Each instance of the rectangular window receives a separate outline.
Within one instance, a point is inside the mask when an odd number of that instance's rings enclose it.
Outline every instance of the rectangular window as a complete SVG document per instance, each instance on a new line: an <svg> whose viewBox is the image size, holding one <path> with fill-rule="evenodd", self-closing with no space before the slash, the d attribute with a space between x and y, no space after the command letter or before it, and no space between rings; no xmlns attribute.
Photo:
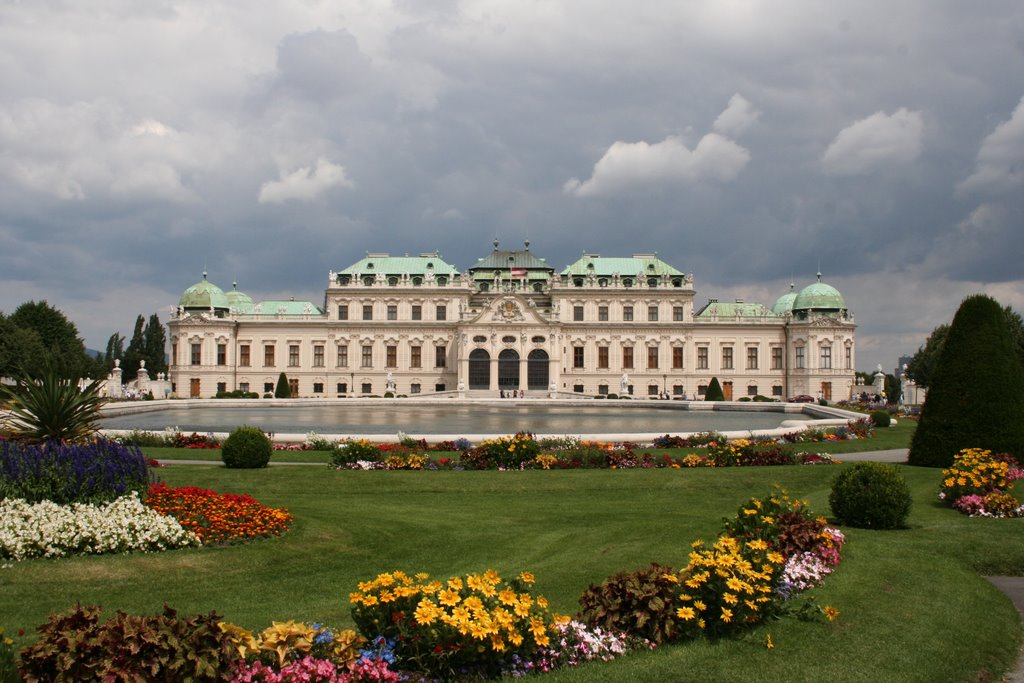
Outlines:
<svg viewBox="0 0 1024 683"><path fill-rule="evenodd" d="M250 384L247 382L241 382L239 385L239 389L241 392L248 393L250 390Z"/></svg>
<svg viewBox="0 0 1024 683"><path fill-rule="evenodd" d="M606 346L599 346L598 349L598 368L603 369L609 368L609 348Z"/></svg>
<svg viewBox="0 0 1024 683"><path fill-rule="evenodd" d="M364 394L372 394L372 383L361 383L361 392Z"/></svg>
<svg viewBox="0 0 1024 683"><path fill-rule="evenodd" d="M622 350L623 354L622 365L623 369L633 369L633 347L629 346L625 346Z"/></svg>
<svg viewBox="0 0 1024 683"><path fill-rule="evenodd" d="M852 369L853 364L852 361L852 346L848 345L845 348L845 369Z"/></svg>
<svg viewBox="0 0 1024 683"><path fill-rule="evenodd" d="M673 396L682 397L684 393L684 389L683 385L673 385Z"/></svg>
<svg viewBox="0 0 1024 683"><path fill-rule="evenodd" d="M435 386L435 392L443 392L447 389L445 383L436 383Z"/></svg>
<svg viewBox="0 0 1024 683"><path fill-rule="evenodd" d="M239 346L239 362L240 366L248 367L251 363L250 354L250 345L244 344Z"/></svg>
<svg viewBox="0 0 1024 683"><path fill-rule="evenodd" d="M367 368L372 367L373 362L372 359L372 353L373 349L372 345L365 345L361 347L361 367Z"/></svg>
<svg viewBox="0 0 1024 683"><path fill-rule="evenodd" d="M796 347L795 352L796 368L801 369L805 368L805 352L804 347Z"/></svg>
<svg viewBox="0 0 1024 683"><path fill-rule="evenodd" d="M336 393L340 395L343 394L347 394L347 383L341 382L336 384Z"/></svg>
<svg viewBox="0 0 1024 683"><path fill-rule="evenodd" d="M441 345L435 347L435 368L446 368L446 346Z"/></svg>
<svg viewBox="0 0 1024 683"><path fill-rule="evenodd" d="M201 343L191 343L191 365L201 365Z"/></svg>
<svg viewBox="0 0 1024 683"><path fill-rule="evenodd" d="M733 369L733 347L722 347L722 369Z"/></svg>
<svg viewBox="0 0 1024 683"><path fill-rule="evenodd" d="M265 382L263 385L263 390L265 394L274 392L274 383L270 382Z"/></svg>
<svg viewBox="0 0 1024 683"><path fill-rule="evenodd" d="M580 384L577 384L573 385L573 391L576 393L583 393L584 391L584 385Z"/></svg>
<svg viewBox="0 0 1024 683"><path fill-rule="evenodd" d="M652 305L648 307L648 321L658 321L658 305Z"/></svg>
<svg viewBox="0 0 1024 683"><path fill-rule="evenodd" d="M584 307L581 305L577 305L573 307L573 321L584 321Z"/></svg>
<svg viewBox="0 0 1024 683"><path fill-rule="evenodd" d="M573 347L573 368L584 368L584 353L585 349L582 347Z"/></svg>
<svg viewBox="0 0 1024 683"><path fill-rule="evenodd" d="M709 358L708 347L704 346L697 347L697 369L709 369Z"/></svg>
<svg viewBox="0 0 1024 683"><path fill-rule="evenodd" d="M683 347L673 347L672 352L672 369L683 369L684 366L683 361L684 357L683 353L684 351Z"/></svg>
<svg viewBox="0 0 1024 683"><path fill-rule="evenodd" d="M313 345L313 365L316 367L323 367L325 362L324 347L323 345Z"/></svg>
<svg viewBox="0 0 1024 683"><path fill-rule="evenodd" d="M393 345L387 345L386 348L386 367L393 368L397 367L397 346Z"/></svg>
<svg viewBox="0 0 1024 683"><path fill-rule="evenodd" d="M386 310L387 320L392 321L397 320L397 305L393 304L388 304Z"/></svg>
<svg viewBox="0 0 1024 683"><path fill-rule="evenodd" d="M830 346L821 346L820 360L821 362L820 367L823 369L832 369L832 350Z"/></svg>
<svg viewBox="0 0 1024 683"><path fill-rule="evenodd" d="M171 344L171 348L170 365L177 365L178 361L178 346L176 342Z"/></svg>
<svg viewBox="0 0 1024 683"><path fill-rule="evenodd" d="M606 304L598 307L598 321L609 321L609 308Z"/></svg>
<svg viewBox="0 0 1024 683"><path fill-rule="evenodd" d="M623 321L633 321L633 306L623 306Z"/></svg>
<svg viewBox="0 0 1024 683"><path fill-rule="evenodd" d="M226 388L226 382L217 382L216 385L216 389L217 393L224 393L227 391Z"/></svg>
<svg viewBox="0 0 1024 683"><path fill-rule="evenodd" d="M410 386L410 394L421 394L421 384L417 383L412 383Z"/></svg>
<svg viewBox="0 0 1024 683"><path fill-rule="evenodd" d="M347 304L338 304L338 320L348 320L348 314L349 309Z"/></svg>
<svg viewBox="0 0 1024 683"><path fill-rule="evenodd" d="M673 321L680 322L678 321L683 321L683 312L684 310L683 306L673 306Z"/></svg>
<svg viewBox="0 0 1024 683"><path fill-rule="evenodd" d="M600 395L607 396L609 393L609 386L606 384L602 384L598 386L598 394Z"/></svg>
<svg viewBox="0 0 1024 683"><path fill-rule="evenodd" d="M748 370L758 370L758 347L747 347L747 364L746 366Z"/></svg>
<svg viewBox="0 0 1024 683"><path fill-rule="evenodd" d="M783 387L781 386L773 386L772 389L772 396L776 396L781 397L783 394Z"/></svg>
<svg viewBox="0 0 1024 683"><path fill-rule="evenodd" d="M418 345L410 346L410 367L415 368L420 368L422 364L422 347Z"/></svg>
<svg viewBox="0 0 1024 683"><path fill-rule="evenodd" d="M289 356L288 367L299 367L299 345L289 345Z"/></svg>
<svg viewBox="0 0 1024 683"><path fill-rule="evenodd" d="M411 305L411 319L415 321L422 320L422 306L417 304Z"/></svg>
<svg viewBox="0 0 1024 683"><path fill-rule="evenodd" d="M758 395L758 389L757 385L749 385L747 388L747 395L752 397Z"/></svg>
<svg viewBox="0 0 1024 683"><path fill-rule="evenodd" d="M337 348L337 367L347 367L349 363L348 356L348 345L339 345Z"/></svg>
<svg viewBox="0 0 1024 683"><path fill-rule="evenodd" d="M648 385L648 396L656 396L660 394L660 388L656 385Z"/></svg>
<svg viewBox="0 0 1024 683"><path fill-rule="evenodd" d="M783 349L780 347L772 347L772 370L781 370L783 367Z"/></svg>
<svg viewBox="0 0 1024 683"><path fill-rule="evenodd" d="M222 343L217 344L217 364L222 366L227 364L227 345Z"/></svg>
<svg viewBox="0 0 1024 683"><path fill-rule="evenodd" d="M445 304L444 306L440 304L436 306L436 314L435 316L437 321L442 321L446 320L446 312L447 308Z"/></svg>
<svg viewBox="0 0 1024 683"><path fill-rule="evenodd" d="M659 348L655 346L647 347L647 365L648 369L657 369L659 366Z"/></svg>
<svg viewBox="0 0 1024 683"><path fill-rule="evenodd" d="M313 382L313 393L321 394L324 393L324 384L321 382Z"/></svg>
<svg viewBox="0 0 1024 683"><path fill-rule="evenodd" d="M363 312L362 317L364 321L373 320L373 308L372 304L364 304L362 307Z"/></svg>

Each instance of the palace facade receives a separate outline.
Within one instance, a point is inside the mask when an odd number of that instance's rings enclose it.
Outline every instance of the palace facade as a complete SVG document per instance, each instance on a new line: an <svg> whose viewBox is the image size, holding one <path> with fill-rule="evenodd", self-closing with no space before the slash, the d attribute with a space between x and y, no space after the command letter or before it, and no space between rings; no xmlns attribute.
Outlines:
<svg viewBox="0 0 1024 683"><path fill-rule="evenodd" d="M178 397L208 397L236 390L272 393L283 371L295 397L386 395L498 396L502 392L523 392L527 396L631 394L635 397L702 398L711 378L717 377L728 400L760 395L778 399L801 395L838 400L848 398L855 374L855 324L839 291L818 280L797 291L793 286L770 307L758 303L712 299L697 309L693 278L649 253L617 258L588 254L559 271L531 252L528 241L522 250L501 250L496 240L493 251L463 272L434 253L405 257L373 252L339 272L329 272L323 303L289 300L254 301L235 287L226 292L204 278L184 292L170 322L172 392Z"/></svg>

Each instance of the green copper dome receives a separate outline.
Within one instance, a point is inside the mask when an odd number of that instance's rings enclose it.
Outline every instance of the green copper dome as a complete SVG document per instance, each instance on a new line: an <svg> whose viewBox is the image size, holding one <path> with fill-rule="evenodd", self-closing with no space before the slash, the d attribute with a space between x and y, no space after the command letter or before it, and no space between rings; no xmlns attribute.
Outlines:
<svg viewBox="0 0 1024 683"><path fill-rule="evenodd" d="M818 281L804 288L796 297L793 302L792 311L844 311L847 307L841 294L833 287L820 281L822 275L818 272Z"/></svg>
<svg viewBox="0 0 1024 683"><path fill-rule="evenodd" d="M185 290L179 301L179 305L187 310L192 309L201 310L218 309L227 310L229 306L228 298L220 288L207 280L207 273L204 272L202 280Z"/></svg>
<svg viewBox="0 0 1024 683"><path fill-rule="evenodd" d="M778 298L772 307L773 314L784 315L791 312L795 301L797 297L797 293L794 290L795 286L792 282L790 286L790 291L784 294Z"/></svg>
<svg viewBox="0 0 1024 683"><path fill-rule="evenodd" d="M238 313L252 313L254 305L253 301L249 295L237 290L237 282L232 285L232 290L226 293L226 298L231 310Z"/></svg>

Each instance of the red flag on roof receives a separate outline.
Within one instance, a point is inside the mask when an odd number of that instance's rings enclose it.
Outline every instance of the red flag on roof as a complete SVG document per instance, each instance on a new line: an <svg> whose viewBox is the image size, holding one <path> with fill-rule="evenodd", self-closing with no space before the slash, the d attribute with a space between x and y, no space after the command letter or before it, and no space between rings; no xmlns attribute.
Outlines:
<svg viewBox="0 0 1024 683"><path fill-rule="evenodd" d="M510 275L513 277L525 277L527 273L526 268L510 268Z"/></svg>

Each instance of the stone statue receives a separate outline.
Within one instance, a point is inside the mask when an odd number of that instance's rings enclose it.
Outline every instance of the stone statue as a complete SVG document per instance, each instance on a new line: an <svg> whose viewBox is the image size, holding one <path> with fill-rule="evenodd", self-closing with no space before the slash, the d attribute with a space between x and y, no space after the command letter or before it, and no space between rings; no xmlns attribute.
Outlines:
<svg viewBox="0 0 1024 683"><path fill-rule="evenodd" d="M620 379L620 392L623 396L628 393L629 379L628 374L624 371Z"/></svg>

